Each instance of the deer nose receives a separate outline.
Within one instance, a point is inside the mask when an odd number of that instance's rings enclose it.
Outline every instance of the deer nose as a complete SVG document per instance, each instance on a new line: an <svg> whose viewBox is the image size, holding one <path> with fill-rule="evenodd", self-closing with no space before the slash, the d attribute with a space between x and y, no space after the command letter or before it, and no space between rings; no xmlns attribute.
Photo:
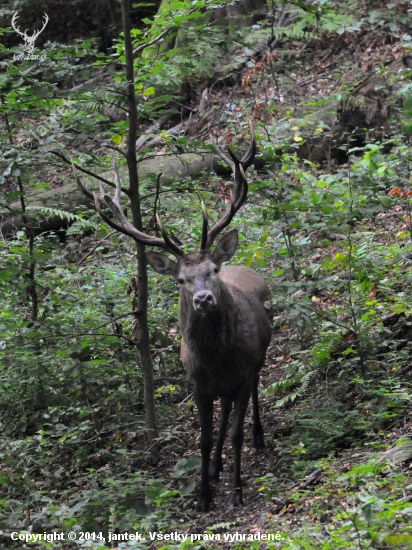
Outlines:
<svg viewBox="0 0 412 550"><path fill-rule="evenodd" d="M212 292L205 290L195 293L193 298L193 302L195 310L205 310L211 307L216 305L216 300Z"/></svg>

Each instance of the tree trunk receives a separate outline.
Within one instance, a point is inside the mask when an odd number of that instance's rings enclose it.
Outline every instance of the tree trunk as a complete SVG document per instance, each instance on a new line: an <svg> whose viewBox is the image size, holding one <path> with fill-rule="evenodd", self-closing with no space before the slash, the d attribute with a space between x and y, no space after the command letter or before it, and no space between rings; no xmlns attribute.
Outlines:
<svg viewBox="0 0 412 550"><path fill-rule="evenodd" d="M137 310L138 344L144 380L144 400L148 441L152 442L158 435L156 420L153 375L153 365L150 350L147 307L148 299L148 288L147 265L144 245L137 243L138 275L138 299ZM133 50L131 39L130 10L130 0L121 0L126 61L127 93L129 108L129 126L127 146L127 161L129 177L130 201L133 223L138 230L142 231L142 221L135 145L137 137L137 113L134 83Z"/></svg>

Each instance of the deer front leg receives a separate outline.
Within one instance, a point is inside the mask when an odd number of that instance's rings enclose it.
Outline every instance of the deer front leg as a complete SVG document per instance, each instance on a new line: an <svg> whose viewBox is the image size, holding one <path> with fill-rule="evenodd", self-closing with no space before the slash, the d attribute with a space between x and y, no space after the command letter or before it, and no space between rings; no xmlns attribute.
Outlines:
<svg viewBox="0 0 412 550"><path fill-rule="evenodd" d="M222 451L224 443L226 436L228 423L233 401L231 397L221 397L221 414L219 431L216 446L210 467L210 476L211 480L215 481L219 481L219 473L223 471L222 456Z"/></svg>
<svg viewBox="0 0 412 550"><path fill-rule="evenodd" d="M253 437L253 444L254 452L257 453L262 450L265 446L264 441L264 434L263 429L260 418L259 409L258 394L259 374L257 374L254 379L252 387L252 393L253 415L253 429L252 433Z"/></svg>
<svg viewBox="0 0 412 550"><path fill-rule="evenodd" d="M244 420L247 409L251 391L250 385L241 389L235 399L233 423L232 434L232 444L234 452L234 465L232 486L233 490L233 495L232 499L234 507L244 507L241 483L241 453L244 436Z"/></svg>
<svg viewBox="0 0 412 550"><path fill-rule="evenodd" d="M200 488L197 501L196 510L205 512L209 510L209 504L211 501L211 495L209 479L209 472L210 458L213 442L213 398L195 390L195 399L198 409L200 419L201 433L201 439L200 443L202 459Z"/></svg>

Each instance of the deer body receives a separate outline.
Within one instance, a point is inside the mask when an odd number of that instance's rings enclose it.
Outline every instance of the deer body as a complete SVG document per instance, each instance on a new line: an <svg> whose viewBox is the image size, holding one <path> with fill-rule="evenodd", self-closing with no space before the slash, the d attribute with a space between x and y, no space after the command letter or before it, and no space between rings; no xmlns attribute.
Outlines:
<svg viewBox="0 0 412 550"><path fill-rule="evenodd" d="M262 302L268 298L270 292L263 278L254 270L244 267L226 267L221 270L219 289L220 299L215 308L207 313L199 313L194 310L191 301L182 288L179 305L179 323L183 338L181 354L183 363L190 377L204 392L216 398L233 396L242 384L249 383L252 375L261 368L270 336L270 326Z"/></svg>

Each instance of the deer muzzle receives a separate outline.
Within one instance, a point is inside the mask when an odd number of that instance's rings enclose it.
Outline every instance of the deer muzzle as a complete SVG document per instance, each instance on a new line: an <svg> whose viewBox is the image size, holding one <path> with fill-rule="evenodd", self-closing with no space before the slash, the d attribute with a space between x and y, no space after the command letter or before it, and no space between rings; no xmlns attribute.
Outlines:
<svg viewBox="0 0 412 550"><path fill-rule="evenodd" d="M214 295L211 291L203 290L196 293L193 298L193 303L195 311L206 311L212 307L216 306L216 299Z"/></svg>

